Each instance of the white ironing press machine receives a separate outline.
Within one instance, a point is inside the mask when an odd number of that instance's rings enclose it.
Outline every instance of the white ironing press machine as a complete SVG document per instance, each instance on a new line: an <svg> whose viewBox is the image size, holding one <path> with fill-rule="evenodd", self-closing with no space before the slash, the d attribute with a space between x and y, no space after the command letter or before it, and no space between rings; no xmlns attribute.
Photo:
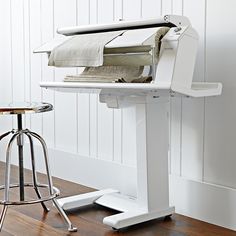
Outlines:
<svg viewBox="0 0 236 236"><path fill-rule="evenodd" d="M137 196L133 197L123 195L117 190L109 189L63 198L58 201L65 211L94 203L120 211L121 213L103 218L103 223L117 229L165 216L171 215L176 210L169 203L168 160L169 138L169 126L168 108L169 98L176 94L193 97L203 97L220 95L222 91L222 85L218 83L196 83L192 82L193 75L198 45L198 35L192 27L190 21L185 17L172 15L168 15L155 19L131 21L122 21L117 23L82 26L59 29L58 33L65 36L46 44L37 49L34 53L46 53L50 56L57 47L68 42L75 36L79 36L112 32L123 31L120 35L111 40L104 46L103 59L103 66L141 66L143 70L141 74L150 77L151 81L143 83L127 82L121 83L96 81L96 73L92 81L83 81L41 82L40 87L63 92L99 93L100 102L106 103L109 108L121 108L125 106L136 106L137 170ZM157 39L156 35L159 29L164 27L167 31ZM85 66L78 63L74 66Z"/></svg>

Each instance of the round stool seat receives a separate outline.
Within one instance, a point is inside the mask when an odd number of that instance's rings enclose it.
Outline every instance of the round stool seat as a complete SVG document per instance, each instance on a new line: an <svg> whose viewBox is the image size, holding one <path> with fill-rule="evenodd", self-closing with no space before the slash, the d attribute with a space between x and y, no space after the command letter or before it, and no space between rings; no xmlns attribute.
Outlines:
<svg viewBox="0 0 236 236"><path fill-rule="evenodd" d="M0 103L0 115L11 115L18 114L16 115L23 114L40 113L44 112L51 111L53 110L53 106L51 104L47 103L29 102L13 102L15 103L3 104Z"/></svg>

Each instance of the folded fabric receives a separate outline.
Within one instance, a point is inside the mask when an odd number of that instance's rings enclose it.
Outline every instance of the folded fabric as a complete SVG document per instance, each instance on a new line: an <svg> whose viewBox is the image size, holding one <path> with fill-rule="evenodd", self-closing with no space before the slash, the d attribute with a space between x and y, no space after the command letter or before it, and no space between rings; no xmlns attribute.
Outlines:
<svg viewBox="0 0 236 236"><path fill-rule="evenodd" d="M88 66L95 66L95 67L103 65L103 54L105 45L109 42L123 33L125 31L117 31L113 32L101 33L92 34L78 35L74 36L69 40L54 48L50 55L49 60L49 66L65 67Z"/></svg>
<svg viewBox="0 0 236 236"><path fill-rule="evenodd" d="M64 81L67 82L89 82L120 83L133 83L131 82L140 83L149 82L153 79L152 78L151 76L144 76L142 75L144 68L143 66L103 66L99 67L87 67L81 74L77 75L69 75L65 77Z"/></svg>

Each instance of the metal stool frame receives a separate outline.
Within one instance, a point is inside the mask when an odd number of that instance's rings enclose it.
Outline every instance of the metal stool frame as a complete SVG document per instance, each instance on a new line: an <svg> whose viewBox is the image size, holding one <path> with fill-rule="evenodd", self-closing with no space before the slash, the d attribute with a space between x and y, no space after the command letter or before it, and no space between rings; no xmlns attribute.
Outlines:
<svg viewBox="0 0 236 236"><path fill-rule="evenodd" d="M0 186L0 190L4 190L4 200L0 201L0 205L4 205L0 217L0 232L1 232L6 214L8 206L11 205L27 205L32 204L41 203L42 206L45 212L50 212L44 202L52 200L52 201L60 214L68 226L68 231L73 232L77 231L77 228L73 226L71 222L59 204L56 199L59 195L60 191L56 188L53 185L49 164L47 146L43 138L38 134L27 129L22 129L22 114L17 114L18 129L10 131L5 133L0 136L0 141L4 138L11 134L13 134L7 146L6 156L6 160L5 167L6 165L5 174L5 185ZM46 168L46 172L48 183L48 185L38 183L36 170L35 165L35 157L34 152L33 137L40 142L43 150L45 164ZM23 156L24 136L28 137L30 148L31 159L32 169L32 183L24 183L24 171ZM13 142L17 140L19 160L19 184L10 184L11 160L11 153ZM26 200L25 201L24 190L25 187L33 187L37 195L38 199ZM20 201L9 201L9 192L10 188L15 188L19 186L20 196ZM48 188L49 192L49 196L42 197L38 187L43 188Z"/></svg>

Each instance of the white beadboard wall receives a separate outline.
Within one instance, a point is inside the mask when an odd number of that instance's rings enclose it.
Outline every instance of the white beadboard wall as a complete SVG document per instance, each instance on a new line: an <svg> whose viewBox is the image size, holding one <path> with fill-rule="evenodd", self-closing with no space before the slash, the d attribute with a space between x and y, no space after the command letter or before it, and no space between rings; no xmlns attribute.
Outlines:
<svg viewBox="0 0 236 236"><path fill-rule="evenodd" d="M51 102L55 107L55 111L44 115L34 115L26 117L25 121L27 126L43 135L47 142L50 149L53 173L60 177L96 187L118 187L121 191L131 194L135 194L135 168L136 164L135 139L135 112L132 108L120 110L107 109L104 104L99 104L97 95L55 93L51 91L41 90L38 85L41 80L54 81L61 81L66 74L75 74L79 69L55 69L47 67L47 57L32 54L33 49L53 38L58 27L88 24L93 23L107 23L123 19L135 19L151 17L167 14L178 14L188 16L200 36L199 49L194 78L195 81L218 81L223 83L224 88L223 95L219 97L206 99L172 98L171 102L170 127L170 184L171 201L176 207L177 212L236 230L236 124L235 92L236 82L236 43L236 15L234 11L236 4L236 0L101 0L0 0L0 102L19 101L44 101ZM0 132L6 131L16 123L9 117L0 117ZM1 159L4 160L3 149L1 148Z"/></svg>

